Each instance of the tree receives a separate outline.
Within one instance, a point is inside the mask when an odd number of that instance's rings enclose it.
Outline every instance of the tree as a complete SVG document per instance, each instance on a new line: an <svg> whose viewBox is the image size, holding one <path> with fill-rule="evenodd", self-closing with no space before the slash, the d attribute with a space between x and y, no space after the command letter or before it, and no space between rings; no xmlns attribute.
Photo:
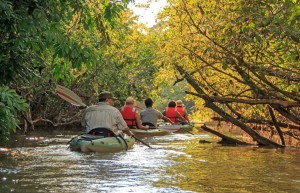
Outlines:
<svg viewBox="0 0 300 193"><path fill-rule="evenodd" d="M110 43L110 38L108 32L115 24L116 20L124 9L129 1L125 1L119 2L102 0L92 1L49 1L23 0L19 1L9 0L0 0L1 21L0 38L0 71L1 77L0 81L1 95L8 93L7 86L17 91L17 93L23 96L31 96L31 101L30 114L35 112L38 116L45 115L53 110L55 106L51 97L53 94L53 86L57 82L69 85L75 82L78 77L83 74L85 69L91 68L99 62L99 53L104 53L105 47ZM12 127L0 130L7 134L6 130L15 131L14 124L8 124ZM16 96L12 95L11 99L15 99L16 104L25 102ZM1 116L1 120L8 120L6 116L5 112ZM10 108L9 104L7 104L1 101L5 108ZM26 119L32 126L35 121ZM10 122L16 122L15 118L11 118ZM36 111L43 108L43 112ZM15 108L22 111L24 108ZM40 121L44 118L38 117Z"/></svg>
<svg viewBox="0 0 300 193"><path fill-rule="evenodd" d="M7 136L11 135L10 134L10 133L15 132L17 127L19 123L19 118L18 116L20 112L27 110L28 106L28 105L25 100L20 97L15 91L15 90L10 89L6 86L2 87L0 87L0 94L1 92L0 99L0 137L1 141L5 141L4 142L8 140Z"/></svg>
<svg viewBox="0 0 300 193"><path fill-rule="evenodd" d="M298 93L299 89L299 69L297 63L299 63L299 40L295 37L299 37L299 31L297 27L299 23L299 6L298 1L266 1L254 0L245 2L241 1L174 1L170 1L170 5L161 16L164 23L165 35L165 51L169 53L168 61L193 88L189 94L202 98L205 102L205 106L213 110L226 120L233 123L241 128L260 144L281 146L260 135L245 123L254 122L266 123L271 126L275 126L277 121L293 125L299 125L299 97ZM270 117L273 111L276 119Z"/></svg>

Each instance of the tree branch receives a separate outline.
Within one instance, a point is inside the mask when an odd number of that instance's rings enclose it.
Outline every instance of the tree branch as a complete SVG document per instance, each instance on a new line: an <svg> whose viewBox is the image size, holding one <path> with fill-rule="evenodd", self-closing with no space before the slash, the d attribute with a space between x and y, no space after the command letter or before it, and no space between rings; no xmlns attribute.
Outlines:
<svg viewBox="0 0 300 193"><path fill-rule="evenodd" d="M247 99L229 98L223 97L214 96L210 96L210 97L214 102L225 103L241 103L253 105L264 104L275 104L280 105L285 108L288 107L299 107L300 105L300 103L296 102L286 101L277 100L265 99L259 99L255 100ZM192 93L194 92L192 92L186 91L187 94L189 94L203 98L206 96L202 94Z"/></svg>

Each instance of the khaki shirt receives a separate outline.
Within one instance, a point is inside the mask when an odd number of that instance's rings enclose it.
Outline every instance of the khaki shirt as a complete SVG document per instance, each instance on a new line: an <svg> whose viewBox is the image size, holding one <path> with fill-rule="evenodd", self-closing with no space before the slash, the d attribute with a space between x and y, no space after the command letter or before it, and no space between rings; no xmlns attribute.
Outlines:
<svg viewBox="0 0 300 193"><path fill-rule="evenodd" d="M115 134L119 134L118 130L123 130L127 128L128 127L121 114L119 110L116 108L103 102L100 102L96 105L94 105L89 107L84 111L82 120L81 122L82 126L86 127L86 131L87 133L92 130L92 129L101 127L110 128Z"/></svg>
<svg viewBox="0 0 300 193"><path fill-rule="evenodd" d="M142 110L140 114L141 119L142 123L148 122L154 124L152 125L157 126L157 122L159 118L160 119L163 118L163 114L157 110L156 110L152 108L147 108L143 110Z"/></svg>

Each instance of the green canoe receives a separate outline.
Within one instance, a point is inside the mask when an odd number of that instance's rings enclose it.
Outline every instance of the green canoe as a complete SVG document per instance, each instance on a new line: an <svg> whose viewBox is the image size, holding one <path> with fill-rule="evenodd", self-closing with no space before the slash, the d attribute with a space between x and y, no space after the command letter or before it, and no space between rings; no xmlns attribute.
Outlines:
<svg viewBox="0 0 300 193"><path fill-rule="evenodd" d="M191 132L193 130L194 126L193 125L185 124L187 125L182 125L178 131L175 132L185 132L190 131Z"/></svg>
<svg viewBox="0 0 300 193"><path fill-rule="evenodd" d="M96 136L88 134L83 134L73 138L69 143L70 147L70 150L74 151L87 152L92 152L107 153L118 152L129 149L134 145L135 139L131 137L127 137L126 139L119 137L110 137Z"/></svg>
<svg viewBox="0 0 300 193"><path fill-rule="evenodd" d="M150 129L146 130L140 129L130 129L135 135L143 137L157 136L161 136L169 134L169 132L165 131L166 130L156 129Z"/></svg>

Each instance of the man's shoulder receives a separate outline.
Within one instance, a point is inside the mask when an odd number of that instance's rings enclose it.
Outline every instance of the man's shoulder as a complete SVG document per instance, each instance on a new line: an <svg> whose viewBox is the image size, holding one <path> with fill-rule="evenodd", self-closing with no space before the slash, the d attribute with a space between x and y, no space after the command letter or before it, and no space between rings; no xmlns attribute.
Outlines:
<svg viewBox="0 0 300 193"><path fill-rule="evenodd" d="M120 110L115 107L110 105L106 105L105 108L115 111L119 111Z"/></svg>
<svg viewBox="0 0 300 193"><path fill-rule="evenodd" d="M154 110L153 108L146 108L142 110L140 111L142 112L150 112Z"/></svg>
<svg viewBox="0 0 300 193"><path fill-rule="evenodd" d="M144 108L146 109L142 109L141 112L145 112L150 110L150 108Z"/></svg>
<svg viewBox="0 0 300 193"><path fill-rule="evenodd" d="M92 111L97 109L98 105L93 105L89 106L89 107L84 110L86 111Z"/></svg>
<svg viewBox="0 0 300 193"><path fill-rule="evenodd" d="M105 109L108 110L119 111L118 109L110 105L101 103L98 103L98 104L90 106L90 107L85 110L90 111L101 110Z"/></svg>
<svg viewBox="0 0 300 193"><path fill-rule="evenodd" d="M148 111L151 113L161 114L161 112L159 110L152 108Z"/></svg>

